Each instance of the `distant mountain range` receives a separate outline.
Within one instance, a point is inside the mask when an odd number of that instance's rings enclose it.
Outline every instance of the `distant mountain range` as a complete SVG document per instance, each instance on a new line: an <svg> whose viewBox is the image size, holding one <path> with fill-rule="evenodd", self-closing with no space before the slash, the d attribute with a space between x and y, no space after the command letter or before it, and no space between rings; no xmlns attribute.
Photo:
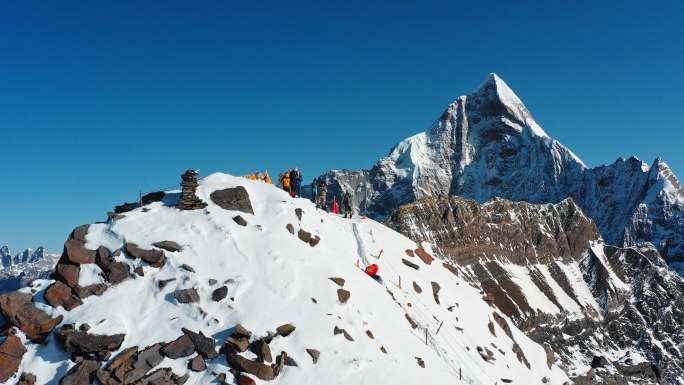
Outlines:
<svg viewBox="0 0 684 385"><path fill-rule="evenodd" d="M60 255L50 253L43 247L39 247L35 249L28 248L23 251L13 255L7 245L0 247L0 261L1 265L0 272L0 293L12 291L25 286L35 279L44 278L48 278Z"/></svg>

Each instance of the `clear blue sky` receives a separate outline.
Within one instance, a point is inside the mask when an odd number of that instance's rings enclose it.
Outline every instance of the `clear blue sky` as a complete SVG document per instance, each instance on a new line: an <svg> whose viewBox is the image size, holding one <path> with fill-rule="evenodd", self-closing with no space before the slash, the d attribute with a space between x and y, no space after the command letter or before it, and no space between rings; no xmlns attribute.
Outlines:
<svg viewBox="0 0 684 385"><path fill-rule="evenodd" d="M478 87L490 72L496 72L515 90L548 133L572 149L591 167L635 154L649 163L661 155L677 172L684 173L684 30L682 2L605 2L345 1L341 2L183 1L109 1L81 2L46 0L5 2L0 8L0 122L2 161L0 165L0 243L8 243L14 250L42 244L56 252L73 226L103 219L115 204L136 199L137 193L176 184L183 169L199 168L203 174L221 170L238 174L265 168L274 173L287 166L300 166L307 181L328 168L367 168L400 139L425 129L451 100Z"/></svg>

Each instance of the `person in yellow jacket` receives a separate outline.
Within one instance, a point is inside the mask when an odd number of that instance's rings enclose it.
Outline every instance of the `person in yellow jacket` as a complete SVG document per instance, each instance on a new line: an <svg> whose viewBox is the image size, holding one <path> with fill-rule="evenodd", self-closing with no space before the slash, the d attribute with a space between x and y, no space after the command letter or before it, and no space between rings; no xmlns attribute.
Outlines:
<svg viewBox="0 0 684 385"><path fill-rule="evenodd" d="M284 172L280 177L280 182L283 189L289 193L291 190L290 172L288 171L289 172Z"/></svg>

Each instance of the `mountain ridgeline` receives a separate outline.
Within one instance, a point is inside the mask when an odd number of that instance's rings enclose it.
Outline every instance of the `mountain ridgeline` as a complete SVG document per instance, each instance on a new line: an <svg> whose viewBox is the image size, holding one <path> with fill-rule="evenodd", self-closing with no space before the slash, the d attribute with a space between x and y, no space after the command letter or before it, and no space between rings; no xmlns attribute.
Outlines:
<svg viewBox="0 0 684 385"><path fill-rule="evenodd" d="M482 203L497 197L533 203L557 203L571 197L596 224L601 235L608 243L623 246L640 246L650 243L671 263L684 261L684 189L668 165L660 158L649 165L636 158L619 159L610 165L588 168L573 152L551 137L541 128L521 101L502 79L492 73L478 90L451 103L436 122L426 131L403 140L369 170L332 170L325 174L332 196L350 190L356 208L374 219L385 220L400 206L424 197L459 196L475 200Z"/></svg>

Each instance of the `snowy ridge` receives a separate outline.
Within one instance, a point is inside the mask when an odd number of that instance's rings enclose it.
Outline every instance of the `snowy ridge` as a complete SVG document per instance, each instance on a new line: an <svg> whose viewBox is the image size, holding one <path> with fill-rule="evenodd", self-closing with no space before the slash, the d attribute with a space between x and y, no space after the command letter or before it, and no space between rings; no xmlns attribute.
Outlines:
<svg viewBox="0 0 684 385"><path fill-rule="evenodd" d="M510 328L510 337L492 317L496 310L483 301L481 292L443 266L439 258L429 264L405 251L419 247L411 240L370 219L347 220L316 210L310 201L292 198L274 186L221 174L212 174L201 181L197 196L209 204L204 210L180 211L159 201L127 213L123 218L90 226L86 237L88 249L103 246L114 252L129 241L143 248L153 248L153 243L170 239L183 247L179 252L166 252L166 264L159 269L120 254L114 259L129 265L131 269L142 266L144 274L111 286L100 296L88 296L82 305L70 311L46 305L41 297L51 280L34 282L38 306L51 314L64 316L63 324L90 324L90 334L126 333L119 351L132 346L142 347L176 339L184 327L212 336L221 344L231 329L240 323L260 337L284 323L296 325L296 331L286 338L274 338L270 346L275 355L283 350L296 360L298 367L287 366L272 384L418 384L426 381L441 384L496 384L508 379L518 384L539 383L562 384L568 378L552 361L548 363L544 348L527 337L506 316L499 316ZM35 373L39 384L56 384L73 364L52 335L46 345L33 344L22 338L28 349L19 371ZM226 360L222 357L207 362L209 369L199 373L187 370L188 358L176 359L165 358L157 367L171 367L177 375L190 374L186 384L205 384L215 382L213 373L227 373L227 382L233 381ZM249 194L255 215L220 208L209 199L212 191L243 185ZM320 237L320 243L313 248L285 229L289 223ZM174 299L173 290L195 288L201 297L197 304L181 304ZM356 266L377 262L383 281L379 284ZM340 303L332 277L345 278L344 288L352 294L347 303ZM98 281L97 267L81 267L83 284ZM224 283L228 289L226 300L212 302L211 292ZM322 352L316 365L304 351L310 347ZM346 330L354 341L332 333L335 326ZM232 219L237 213L249 223L243 228ZM297 208L304 210L300 221L294 213ZM403 258L416 265L417 270L403 263ZM161 288L158 282L174 278ZM180 267L184 264L191 267L194 273ZM17 384L16 375L7 384ZM412 286L422 287L421 294Z"/></svg>

